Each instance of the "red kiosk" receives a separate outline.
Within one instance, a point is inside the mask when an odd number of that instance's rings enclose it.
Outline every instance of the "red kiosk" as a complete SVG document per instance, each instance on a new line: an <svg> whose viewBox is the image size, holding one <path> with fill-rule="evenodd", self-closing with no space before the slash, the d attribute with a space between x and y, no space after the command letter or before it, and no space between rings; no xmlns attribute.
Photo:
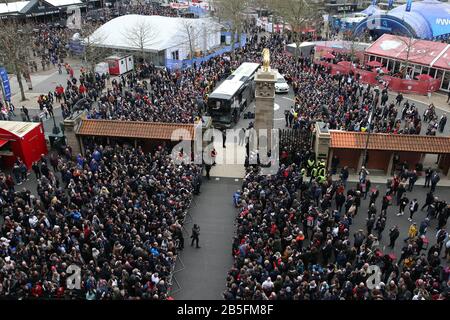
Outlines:
<svg viewBox="0 0 450 320"><path fill-rule="evenodd" d="M23 160L27 167L31 168L32 163L40 159L41 154L47 154L48 151L43 127L42 123L23 122L11 121L0 121L0 150L1 168L12 167L18 156Z"/></svg>
<svg viewBox="0 0 450 320"><path fill-rule="evenodd" d="M107 57L106 60L109 66L109 74L112 75L121 75L134 69L134 60L132 55L114 55Z"/></svg>

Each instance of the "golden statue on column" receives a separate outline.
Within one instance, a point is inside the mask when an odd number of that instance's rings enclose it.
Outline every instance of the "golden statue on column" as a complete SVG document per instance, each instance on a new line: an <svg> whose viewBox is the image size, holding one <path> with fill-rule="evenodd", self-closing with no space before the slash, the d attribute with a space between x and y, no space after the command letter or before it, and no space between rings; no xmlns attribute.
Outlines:
<svg viewBox="0 0 450 320"><path fill-rule="evenodd" d="M264 48L262 52L263 60L263 70L264 72L268 72L270 67L270 52L268 48Z"/></svg>

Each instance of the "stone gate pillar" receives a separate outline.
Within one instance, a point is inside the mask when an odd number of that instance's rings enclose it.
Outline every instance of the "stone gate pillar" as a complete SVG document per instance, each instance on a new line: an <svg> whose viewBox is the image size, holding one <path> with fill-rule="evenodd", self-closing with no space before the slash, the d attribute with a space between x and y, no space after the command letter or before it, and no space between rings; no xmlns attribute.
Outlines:
<svg viewBox="0 0 450 320"><path fill-rule="evenodd" d="M66 137L67 144L72 148L72 154L75 155L80 154L78 153L84 154L84 147L83 149L81 138L77 136L77 132L80 125L83 117L84 117L84 113L64 119L64 134Z"/></svg>

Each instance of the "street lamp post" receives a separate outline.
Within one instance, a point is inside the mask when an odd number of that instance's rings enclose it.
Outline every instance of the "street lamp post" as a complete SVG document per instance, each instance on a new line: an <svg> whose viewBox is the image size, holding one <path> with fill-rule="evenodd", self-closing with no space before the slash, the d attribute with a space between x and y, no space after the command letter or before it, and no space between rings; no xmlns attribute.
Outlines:
<svg viewBox="0 0 450 320"><path fill-rule="evenodd" d="M60 129L61 128L57 127L54 114L52 116L54 126L52 130L52 133L56 135L60 133Z"/></svg>

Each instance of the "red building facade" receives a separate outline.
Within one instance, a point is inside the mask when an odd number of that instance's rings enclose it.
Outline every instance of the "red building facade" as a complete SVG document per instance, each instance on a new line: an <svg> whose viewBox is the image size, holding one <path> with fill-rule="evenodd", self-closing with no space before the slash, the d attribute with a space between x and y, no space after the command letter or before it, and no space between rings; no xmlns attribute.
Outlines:
<svg viewBox="0 0 450 320"><path fill-rule="evenodd" d="M11 121L0 121L0 146L1 168L7 168L12 166L18 157L25 163L28 169L30 169L33 162L39 160L41 154L47 154L48 152L44 131L42 123L23 122Z"/></svg>

